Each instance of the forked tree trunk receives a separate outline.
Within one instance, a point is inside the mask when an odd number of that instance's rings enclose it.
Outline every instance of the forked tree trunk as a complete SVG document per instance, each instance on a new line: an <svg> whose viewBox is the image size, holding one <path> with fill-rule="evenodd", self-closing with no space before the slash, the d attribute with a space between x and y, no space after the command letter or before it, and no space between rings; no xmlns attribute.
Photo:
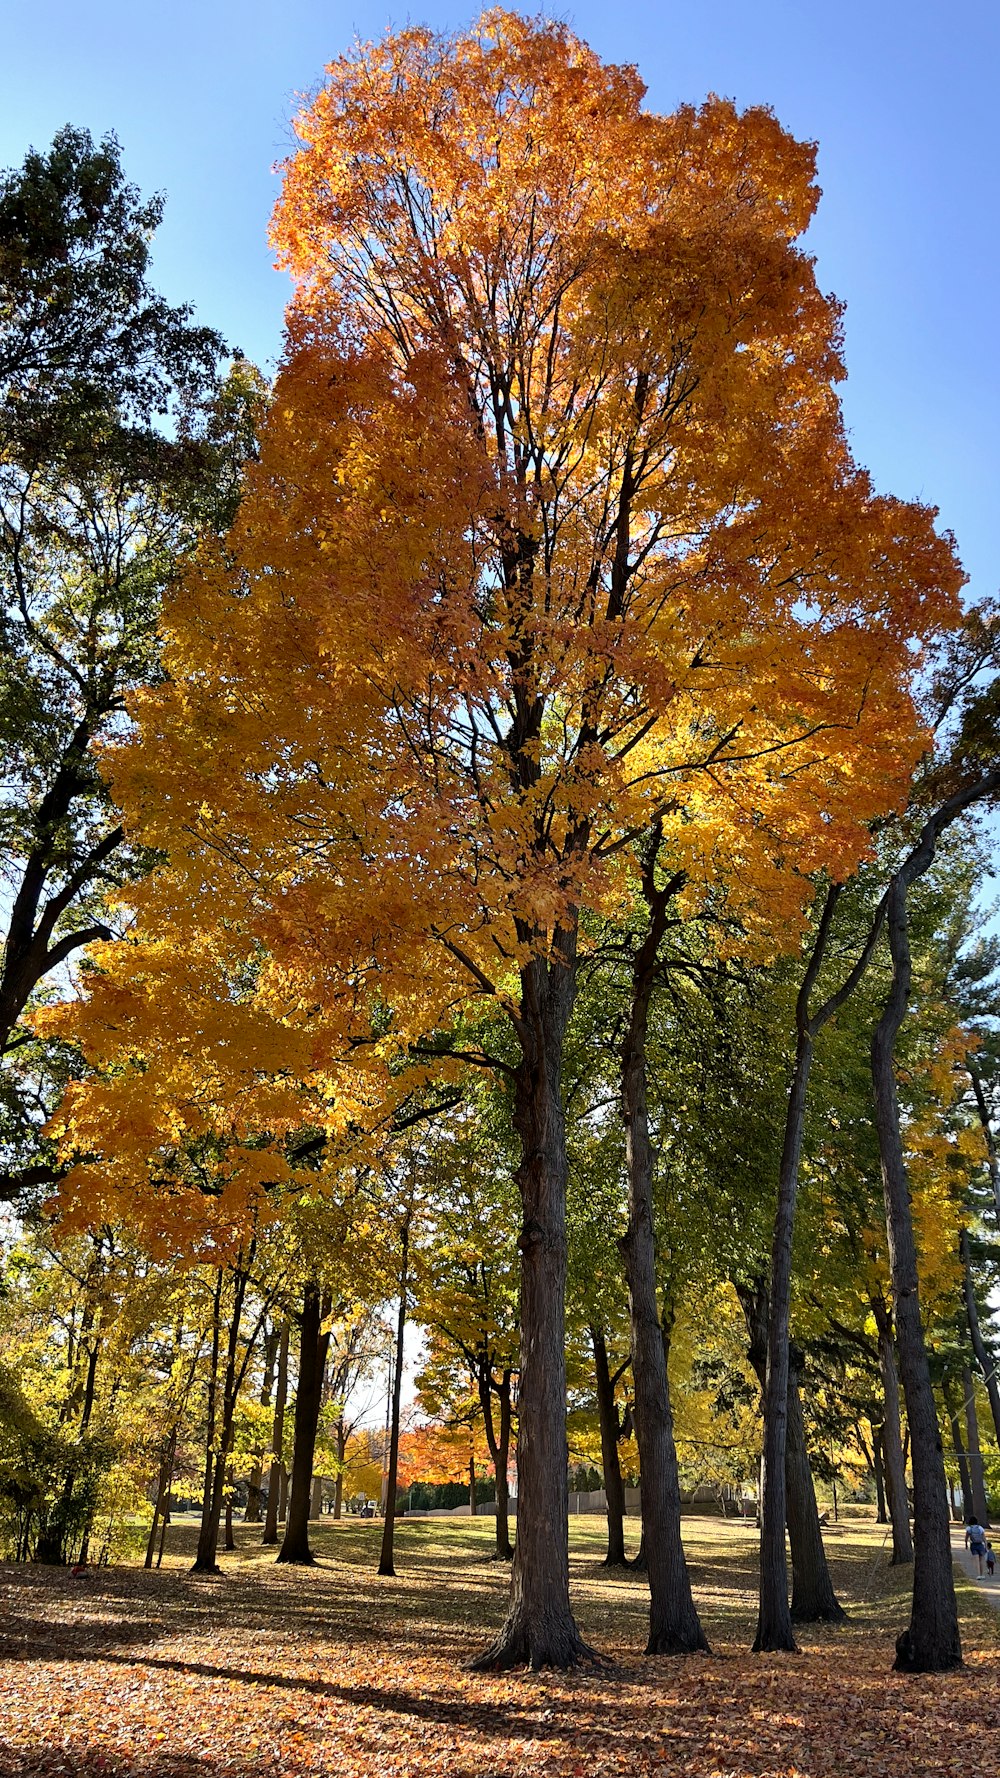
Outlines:
<svg viewBox="0 0 1000 1778"><path fill-rule="evenodd" d="M896 1669L906 1671L943 1671L962 1663L953 1573L943 1453L921 1321L918 1271L909 1186L902 1145L894 1063L895 1042L909 1001L911 970L906 901L907 887L932 860L936 835L929 822L910 859L894 879L887 896L888 929L893 970L892 985L873 1039L872 1064L876 1124L881 1160L899 1359L909 1427L914 1503L914 1583L910 1623L897 1640Z"/></svg>
<svg viewBox="0 0 1000 1778"><path fill-rule="evenodd" d="M786 1462L788 1527L792 1558L792 1587L791 1616L794 1622L840 1622L846 1615L834 1592L823 1542L807 1445L798 1380L801 1364L800 1354L792 1347L789 1361Z"/></svg>
<svg viewBox="0 0 1000 1778"><path fill-rule="evenodd" d="M322 1304L318 1283L311 1282L304 1288L302 1309L299 1372L295 1404L292 1472L286 1529L277 1560L281 1563L310 1565L316 1560L309 1544L309 1518L312 1493L313 1467L324 1372L329 1335L322 1335Z"/></svg>
<svg viewBox="0 0 1000 1778"><path fill-rule="evenodd" d="M885 1407L882 1435L882 1443L893 1537L891 1565L909 1565L913 1559L913 1548L910 1530L909 1505L906 1487L899 1405L899 1379L896 1365L892 1318L887 1305L876 1293L870 1298L877 1327L879 1360Z"/></svg>
<svg viewBox="0 0 1000 1778"><path fill-rule="evenodd" d="M159 1466L154 1513L146 1548L144 1563L145 1569L152 1569L156 1547L159 1522L166 1517L173 1471L178 1433L178 1428L175 1423L171 1428L166 1447Z"/></svg>
<svg viewBox="0 0 1000 1778"><path fill-rule="evenodd" d="M593 1349L604 1480L607 1508L608 1546L603 1566L622 1567L626 1565L624 1534L625 1497L619 1457L618 1442L621 1428L619 1415L614 1396L614 1387L603 1330L592 1325L589 1330Z"/></svg>
<svg viewBox="0 0 1000 1778"><path fill-rule="evenodd" d="M272 1436L272 1459L269 1471L268 1493L262 1541L264 1545L277 1545L281 1487L284 1470L282 1458L287 1387L290 1324L286 1318L282 1325L279 1341Z"/></svg>
<svg viewBox="0 0 1000 1778"><path fill-rule="evenodd" d="M695 1606L681 1536L680 1490L669 1390L665 1333L658 1304L653 1198L654 1160L648 1120L646 1058L649 1009L659 949L666 926L669 902L682 881L676 878L658 890L654 879L659 833L655 828L643 862L644 892L650 916L647 933L634 959L629 1019L621 1053L621 1113L625 1134L628 1193L628 1224L621 1243L630 1309L635 1426L639 1457L642 1541L650 1590L650 1620L646 1654L678 1654L709 1649Z"/></svg>
<svg viewBox="0 0 1000 1778"><path fill-rule="evenodd" d="M790 1349L786 1411L785 1472L786 1519L792 1567L793 1604L789 1606L789 1616L799 1621L841 1621L845 1614L835 1595L825 1554L798 1389L797 1374L802 1362L796 1350ZM768 1287L760 1281L753 1287L742 1283L736 1286L748 1330L748 1357L760 1384L763 1399L766 1385L769 1315Z"/></svg>
<svg viewBox="0 0 1000 1778"><path fill-rule="evenodd" d="M521 1014L515 1024L522 1054L516 1070L514 1122L522 1150L517 1176L522 1209L520 1287L520 1356L517 1531L508 1613L496 1641L474 1664L483 1671L517 1666L570 1668L588 1652L574 1623L569 1596L568 1533L568 1456L565 1419L566 1153L561 1081L565 1033L574 998L576 975L576 929L555 932L552 958L534 957L521 971Z"/></svg>
<svg viewBox="0 0 1000 1778"><path fill-rule="evenodd" d="M389 1452L383 1526L378 1573L383 1576L394 1576L394 1532L396 1511L401 1395L407 1303L410 1213L407 1209L401 1228L400 1290L395 1353L395 1372L392 1397Z"/></svg>

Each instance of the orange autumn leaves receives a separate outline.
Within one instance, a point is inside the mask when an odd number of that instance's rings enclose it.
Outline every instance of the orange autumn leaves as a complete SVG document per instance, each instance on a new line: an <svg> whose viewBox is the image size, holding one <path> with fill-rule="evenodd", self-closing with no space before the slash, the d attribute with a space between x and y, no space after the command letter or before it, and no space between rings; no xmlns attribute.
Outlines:
<svg viewBox="0 0 1000 1778"><path fill-rule="evenodd" d="M284 357L239 517L227 538L206 542L164 614L170 680L136 701L140 736L108 761L129 830L169 858L136 895L130 943L99 949L86 1007L62 1018L110 1075L70 1103L65 1135L94 1154L87 1190L161 1145L218 1123L237 1144L308 1122L353 1134L378 1120L408 1042L488 994L515 1007L517 971L590 908L614 916L631 896L630 846L653 818L664 822L670 867L687 873L689 909L724 895L752 955L795 942L812 872L847 873L866 847L868 822L900 804L925 741L910 698L921 643L956 619L960 570L926 509L876 495L848 452L838 407L839 315L796 243L817 203L812 149L789 138L769 113L714 100L666 118L645 111L635 70L607 66L565 28L494 11L458 39L406 30L339 60L301 119L273 229L278 253L296 280Z"/></svg>

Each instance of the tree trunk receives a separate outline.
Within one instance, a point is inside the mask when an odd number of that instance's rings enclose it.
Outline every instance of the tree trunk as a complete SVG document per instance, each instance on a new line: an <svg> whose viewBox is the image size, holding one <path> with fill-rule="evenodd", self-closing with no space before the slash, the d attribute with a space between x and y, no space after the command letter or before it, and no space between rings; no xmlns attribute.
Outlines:
<svg viewBox="0 0 1000 1778"><path fill-rule="evenodd" d="M338 1466L335 1481L334 1504L333 1518L338 1521L342 1518L343 1504L343 1478L346 1444L346 1431L342 1416L338 1421L336 1430L337 1440L337 1452Z"/></svg>
<svg viewBox="0 0 1000 1778"><path fill-rule="evenodd" d="M953 1574L943 1452L921 1322L917 1260L909 1186L902 1147L894 1061L895 1041L908 1005L911 972L906 903L907 886L933 858L933 843L923 835L907 866L897 873L887 894L888 929L893 969L892 985L872 1043L872 1067L876 1124L881 1161L898 1349L910 1439L914 1506L914 1581L910 1623L897 1640L896 1669L904 1671L944 1671L962 1662Z"/></svg>
<svg viewBox="0 0 1000 1778"><path fill-rule="evenodd" d="M785 1471L786 1516L792 1567L793 1605L798 1621L840 1621L845 1614L837 1602L828 1568L819 1519L798 1390L797 1373L802 1361L796 1349L790 1349L788 1390L786 1408ZM748 1331L748 1357L760 1384L763 1399L766 1384L769 1317L768 1286L760 1281L754 1287L741 1283L736 1286ZM793 1606L789 1607L789 1619L793 1614Z"/></svg>
<svg viewBox="0 0 1000 1778"><path fill-rule="evenodd" d="M791 1348L788 1373L786 1466L788 1525L793 1573L791 1616L794 1622L840 1622L846 1615L835 1595L825 1553L808 1453L798 1379L802 1361L797 1349Z"/></svg>
<svg viewBox="0 0 1000 1778"><path fill-rule="evenodd" d="M648 931L634 959L629 1020L621 1051L621 1113L625 1134L628 1193L628 1224L621 1245L629 1299L636 1436L639 1454L642 1537L650 1589L650 1623L646 1654L675 1654L709 1649L695 1606L681 1536L681 1504L667 1365L667 1330L661 1318L658 1301L653 1200L654 1161L648 1121L646 1051L649 1009L659 951L674 885L657 890L653 879L659 832L655 831L644 861L644 885L650 916Z"/></svg>
<svg viewBox="0 0 1000 1778"><path fill-rule="evenodd" d="M286 1527L277 1562L310 1566L315 1560L309 1544L309 1521L315 1448L322 1395L323 1376L329 1335L322 1335L322 1304L318 1283L309 1282L303 1292L299 1370L295 1404L292 1473Z"/></svg>
<svg viewBox="0 0 1000 1778"><path fill-rule="evenodd" d="M401 1394L407 1302L410 1213L408 1208L402 1223L401 1234L400 1290L395 1353L395 1372L392 1397L389 1453L383 1527L378 1574L385 1576L394 1576L394 1535L398 1466Z"/></svg>
<svg viewBox="0 0 1000 1778"><path fill-rule="evenodd" d="M959 1474L959 1483L963 1505L963 1519L968 1524L975 1516L970 1473L962 1430L959 1406L951 1379L945 1374L942 1378L942 1396L952 1437L952 1442Z"/></svg>
<svg viewBox="0 0 1000 1778"><path fill-rule="evenodd" d="M280 1335L275 1327L264 1335L264 1372L259 1400L262 1407L269 1405L273 1389L276 1360ZM244 1522L259 1523L263 1519L262 1500L263 1463L261 1454L254 1462L249 1480Z"/></svg>
<svg viewBox="0 0 1000 1778"><path fill-rule="evenodd" d="M964 1398L970 1483L974 1513L982 1526L989 1527L984 1467L979 1435L978 1418L971 1367L965 1364L962 1373L962 1385Z"/></svg>
<svg viewBox="0 0 1000 1778"><path fill-rule="evenodd" d="M221 1304L224 1275L223 1269L219 1266L213 1296L212 1329L209 1373L206 1396L206 1440L202 1511L194 1572L219 1573L217 1558L218 1529L221 1515L224 1468L219 1462L216 1450L216 1429L218 1414L218 1395L221 1336Z"/></svg>
<svg viewBox="0 0 1000 1778"><path fill-rule="evenodd" d="M625 1496L618 1451L620 1420L614 1396L614 1384L611 1374L605 1337L601 1329L591 1326L590 1332L593 1349L605 1492L607 1505L608 1546L603 1566L622 1567L626 1564L624 1537Z"/></svg>
<svg viewBox="0 0 1000 1778"><path fill-rule="evenodd" d="M178 1431L177 1424L171 1427L167 1445L159 1466L154 1513L145 1554L144 1567L152 1570L159 1522L166 1515L175 1456Z"/></svg>
<svg viewBox="0 0 1000 1778"><path fill-rule="evenodd" d="M281 1485L284 1469L282 1458L287 1385L289 1338L289 1322L285 1320L280 1331L272 1438L272 1459L269 1471L268 1494L262 1541L264 1545L277 1544Z"/></svg>
<svg viewBox="0 0 1000 1778"><path fill-rule="evenodd" d="M496 1541L495 1560L511 1560L514 1553L509 1534L509 1490L507 1476L509 1460L511 1421L511 1371L504 1370L499 1388L492 1384L492 1363L486 1350L480 1354L477 1370L477 1386L484 1422L485 1433L495 1474L495 1515ZM499 1432L494 1421L493 1402L495 1393L499 1404Z"/></svg>
<svg viewBox="0 0 1000 1778"><path fill-rule="evenodd" d="M997 1363L988 1351L983 1341L972 1273L970 1244L967 1230L963 1229L960 1239L960 1249L963 1267L963 1293L972 1348L986 1387L997 1441L1000 1446L1000 1383L997 1376Z"/></svg>
<svg viewBox="0 0 1000 1778"><path fill-rule="evenodd" d="M321 1520L323 1508L323 1477L313 1475L310 1505L310 1521Z"/></svg>
<svg viewBox="0 0 1000 1778"><path fill-rule="evenodd" d="M913 1560L913 1554L902 1442L899 1405L899 1385L894 1346L892 1317L886 1303L876 1293L870 1299L877 1326L879 1360L885 1406L882 1439L893 1539L891 1565L909 1565Z"/></svg>
<svg viewBox="0 0 1000 1778"><path fill-rule="evenodd" d="M976 1069L970 1066L969 1071L986 1145L989 1171L994 1200L994 1208L998 1224L1000 1226L1000 1155L998 1151L981 1077Z"/></svg>
<svg viewBox="0 0 1000 1778"><path fill-rule="evenodd" d="M516 1070L514 1122L521 1149L517 1178L522 1208L520 1287L520 1355L517 1534L507 1617L494 1644L474 1664L482 1671L516 1666L570 1668L588 1652L575 1626L569 1599L568 1528L568 1456L565 1419L566 1152L561 1080L565 1034L576 986L576 923L554 933L552 958L535 957L521 969L521 1010L515 1026L522 1053Z"/></svg>
<svg viewBox="0 0 1000 1778"><path fill-rule="evenodd" d="M477 1516L476 1485L476 1475L474 1455L470 1455L469 1464L469 1485L470 1507L470 1516Z"/></svg>
<svg viewBox="0 0 1000 1778"><path fill-rule="evenodd" d="M885 1525L889 1522L884 1481L883 1454L883 1427L873 1428L872 1465L876 1491L876 1523Z"/></svg>
<svg viewBox="0 0 1000 1778"><path fill-rule="evenodd" d="M231 1491L232 1485L232 1477L231 1472L227 1475L226 1484L225 1521L225 1550L229 1553L235 1552L236 1546L233 1524L233 1504Z"/></svg>

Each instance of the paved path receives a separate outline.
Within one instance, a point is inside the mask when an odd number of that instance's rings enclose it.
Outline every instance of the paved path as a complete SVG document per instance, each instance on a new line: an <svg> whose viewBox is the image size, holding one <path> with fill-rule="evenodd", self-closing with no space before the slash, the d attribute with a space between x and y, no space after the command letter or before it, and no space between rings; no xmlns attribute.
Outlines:
<svg viewBox="0 0 1000 1778"><path fill-rule="evenodd" d="M953 1526L952 1533L952 1549L954 1561L971 1577L976 1581L977 1588L985 1594L994 1608L1000 1611L1000 1535L995 1533L991 1536L997 1556L997 1571L992 1579L985 1575L979 1579L978 1560L964 1547L964 1534Z"/></svg>

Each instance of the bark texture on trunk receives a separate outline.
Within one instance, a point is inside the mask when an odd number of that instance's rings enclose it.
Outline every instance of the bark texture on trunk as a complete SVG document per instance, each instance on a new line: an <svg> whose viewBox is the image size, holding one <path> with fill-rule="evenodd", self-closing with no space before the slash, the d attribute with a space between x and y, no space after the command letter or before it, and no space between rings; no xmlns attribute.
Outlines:
<svg viewBox="0 0 1000 1778"><path fill-rule="evenodd" d="M681 1536L680 1490L668 1380L666 1336L658 1302L653 1196L654 1160L648 1120L646 1051L649 1011L659 949L666 927L670 900L682 881L677 878L658 889L654 878L660 831L655 828L643 860L644 893L649 913L648 931L634 959L629 1018L621 1052L621 1115L625 1133L628 1192L628 1223L621 1245L629 1299L636 1436L639 1454L642 1539L650 1591L650 1620L646 1654L678 1654L709 1649L695 1606Z"/></svg>
<svg viewBox="0 0 1000 1778"><path fill-rule="evenodd" d="M835 1594L825 1553L806 1439L799 1386L801 1356L794 1347L790 1350L787 1401L787 1431L786 1464L788 1529L792 1556L792 1586L791 1617L794 1622L841 1622L846 1615Z"/></svg>
<svg viewBox="0 0 1000 1778"><path fill-rule="evenodd" d="M286 1527L277 1562L311 1566L315 1559L309 1544L309 1524L315 1447L329 1334L322 1335L322 1303L319 1285L312 1280L303 1291L299 1369L295 1403L292 1472Z"/></svg>
<svg viewBox="0 0 1000 1778"><path fill-rule="evenodd" d="M605 1491L607 1506L608 1546L603 1566L624 1567L626 1563L624 1536L625 1496L618 1449L621 1426L604 1331L591 1325L590 1333L593 1352Z"/></svg>
<svg viewBox="0 0 1000 1778"><path fill-rule="evenodd" d="M556 931L552 958L535 957L521 970L521 1012L516 1024L521 1053L516 1071L514 1121L521 1148L517 1178L522 1208L520 1284L520 1356L517 1531L508 1613L496 1641L474 1664L481 1669L572 1667L589 1652L578 1633L570 1605L568 1554L568 1457L565 1420L566 1150L561 1084L565 1032L574 1000L576 976L576 929Z"/></svg>
<svg viewBox="0 0 1000 1778"><path fill-rule="evenodd" d="M284 1470L282 1458L284 1435L284 1419L286 1407L290 1326L287 1318L280 1329L272 1436L272 1460L270 1464L267 1501L262 1541L264 1545L278 1544L278 1532L281 1486Z"/></svg>
<svg viewBox="0 0 1000 1778"><path fill-rule="evenodd" d="M909 1504L906 1486L899 1403L899 1381L896 1363L892 1316L887 1305L881 1297L873 1295L871 1301L877 1327L879 1361L885 1407L881 1441L885 1470L893 1538L891 1565L909 1565L913 1560L913 1548L910 1529Z"/></svg>
<svg viewBox="0 0 1000 1778"><path fill-rule="evenodd" d="M872 1068L876 1123L881 1161L897 1338L910 1441L914 1505L914 1582L910 1623L897 1640L896 1668L907 1671L945 1671L962 1662L953 1574L943 1452L921 1322L918 1271L909 1186L902 1146L894 1060L895 1043L909 1000L911 972L906 895L909 884L932 861L936 834L928 834L929 823L909 862L897 874L887 894L888 927L893 973L891 988L872 1043Z"/></svg>
<svg viewBox="0 0 1000 1778"><path fill-rule="evenodd" d="M378 1574L385 1576L394 1576L394 1535L396 1500L402 1375L407 1304L410 1215L408 1211L403 1220L401 1231L400 1291L395 1352L395 1370L392 1399L389 1454L383 1527Z"/></svg>

